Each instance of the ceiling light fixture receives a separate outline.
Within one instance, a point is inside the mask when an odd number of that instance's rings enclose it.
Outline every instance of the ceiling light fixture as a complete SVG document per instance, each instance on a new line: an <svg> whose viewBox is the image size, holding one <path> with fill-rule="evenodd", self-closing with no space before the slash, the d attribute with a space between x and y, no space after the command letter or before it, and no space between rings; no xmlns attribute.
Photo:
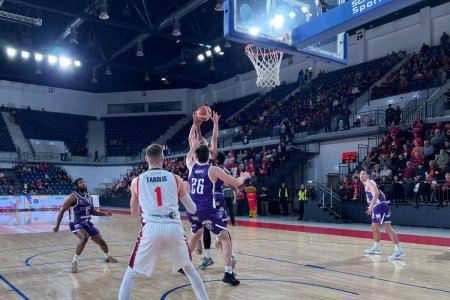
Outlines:
<svg viewBox="0 0 450 300"><path fill-rule="evenodd" d="M103 5L101 5L101 11L99 15L99 18L103 20L107 20L109 19L108 8L108 0L103 0Z"/></svg>
<svg viewBox="0 0 450 300"><path fill-rule="evenodd" d="M180 22L178 18L174 18L173 27L172 35L175 36L181 36L181 32L180 27L181 27Z"/></svg>
<svg viewBox="0 0 450 300"><path fill-rule="evenodd" d="M211 57L212 55L211 49L210 51L209 49L205 51L205 53L207 57Z"/></svg>
<svg viewBox="0 0 450 300"><path fill-rule="evenodd" d="M29 59L30 55L31 54L27 51L22 50L21 53L21 55L22 59L27 60Z"/></svg>
<svg viewBox="0 0 450 300"><path fill-rule="evenodd" d="M137 43L137 49L136 56L140 57L144 56L143 49L142 40L138 40Z"/></svg>
<svg viewBox="0 0 450 300"><path fill-rule="evenodd" d="M214 47L214 52L217 54L221 52L221 47L218 45Z"/></svg>
<svg viewBox="0 0 450 300"><path fill-rule="evenodd" d="M6 50L7 56L10 58L14 58L16 56L17 52L17 50L16 49L11 47L7 47Z"/></svg>
<svg viewBox="0 0 450 300"><path fill-rule="evenodd" d="M112 75L112 73L109 65L106 65L105 75L110 76Z"/></svg>
<svg viewBox="0 0 450 300"><path fill-rule="evenodd" d="M34 57L35 59L35 61L40 62L43 60L43 55L39 53L35 53Z"/></svg>
<svg viewBox="0 0 450 300"><path fill-rule="evenodd" d="M201 62L203 62L205 60L205 56L203 54L199 54L197 57L197 60Z"/></svg>
<svg viewBox="0 0 450 300"><path fill-rule="evenodd" d="M48 58L48 63L52 65L56 63L57 61L57 57L52 55L49 55Z"/></svg>
<svg viewBox="0 0 450 300"><path fill-rule="evenodd" d="M216 11L221 12L219 11L224 11L224 4L223 2L225 1L221 0L216 0L215 12Z"/></svg>
<svg viewBox="0 0 450 300"><path fill-rule="evenodd" d="M75 60L74 62L74 66L77 67L81 67L81 62L79 60Z"/></svg>

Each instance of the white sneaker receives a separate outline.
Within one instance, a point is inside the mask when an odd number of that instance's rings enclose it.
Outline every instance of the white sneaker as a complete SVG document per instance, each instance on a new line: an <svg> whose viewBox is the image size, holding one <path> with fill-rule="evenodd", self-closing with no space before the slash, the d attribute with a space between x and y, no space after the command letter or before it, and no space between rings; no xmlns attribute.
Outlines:
<svg viewBox="0 0 450 300"><path fill-rule="evenodd" d="M404 256L407 255L401 250L395 250L393 254L387 258L390 260L395 260L399 259Z"/></svg>
<svg viewBox="0 0 450 300"><path fill-rule="evenodd" d="M373 246L370 248L365 250L364 253L367 254L379 255L381 254L381 250L378 248L374 246Z"/></svg>

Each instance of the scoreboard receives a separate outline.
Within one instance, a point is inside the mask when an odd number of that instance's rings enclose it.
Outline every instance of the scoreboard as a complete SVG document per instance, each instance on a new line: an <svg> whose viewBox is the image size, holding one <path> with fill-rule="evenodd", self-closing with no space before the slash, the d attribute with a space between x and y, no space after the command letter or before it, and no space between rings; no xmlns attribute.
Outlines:
<svg viewBox="0 0 450 300"><path fill-rule="evenodd" d="M358 153L356 152L343 152L342 155L342 163L356 163L358 158Z"/></svg>

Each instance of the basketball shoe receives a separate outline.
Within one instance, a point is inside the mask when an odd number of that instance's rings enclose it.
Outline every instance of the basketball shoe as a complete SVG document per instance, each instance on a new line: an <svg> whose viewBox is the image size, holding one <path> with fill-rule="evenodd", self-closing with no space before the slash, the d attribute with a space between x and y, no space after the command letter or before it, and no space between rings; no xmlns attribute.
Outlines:
<svg viewBox="0 0 450 300"><path fill-rule="evenodd" d="M370 248L365 250L364 253L367 254L379 255L381 254L381 250L377 247L373 246Z"/></svg>
<svg viewBox="0 0 450 300"><path fill-rule="evenodd" d="M214 260L211 258L206 258L206 256L200 265L199 264L199 269L203 270L209 266L214 264Z"/></svg>
<svg viewBox="0 0 450 300"><path fill-rule="evenodd" d="M109 255L106 258L105 256L101 259L105 262L108 263L116 263L118 262L117 259L116 259L113 257Z"/></svg>
<svg viewBox="0 0 450 300"><path fill-rule="evenodd" d="M239 280L235 278L235 274L234 273L230 273L226 272L224 274L223 282L229 284L233 286L239 285L240 283L240 281Z"/></svg>
<svg viewBox="0 0 450 300"><path fill-rule="evenodd" d="M390 260L395 260L399 259L404 256L407 255L401 250L395 250L393 254L387 258Z"/></svg>
<svg viewBox="0 0 450 300"><path fill-rule="evenodd" d="M77 261L73 261L75 262L72 262L71 272L73 273L77 273Z"/></svg>

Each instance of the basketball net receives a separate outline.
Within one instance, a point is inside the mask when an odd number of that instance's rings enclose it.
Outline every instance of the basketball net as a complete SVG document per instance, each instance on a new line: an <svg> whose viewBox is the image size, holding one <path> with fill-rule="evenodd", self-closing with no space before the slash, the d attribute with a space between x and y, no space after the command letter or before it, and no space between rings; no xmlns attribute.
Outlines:
<svg viewBox="0 0 450 300"><path fill-rule="evenodd" d="M245 52L252 62L256 70L257 74L257 78L256 85L259 87L274 87L280 85L280 68L283 55L283 52L263 48L250 44L245 47Z"/></svg>

